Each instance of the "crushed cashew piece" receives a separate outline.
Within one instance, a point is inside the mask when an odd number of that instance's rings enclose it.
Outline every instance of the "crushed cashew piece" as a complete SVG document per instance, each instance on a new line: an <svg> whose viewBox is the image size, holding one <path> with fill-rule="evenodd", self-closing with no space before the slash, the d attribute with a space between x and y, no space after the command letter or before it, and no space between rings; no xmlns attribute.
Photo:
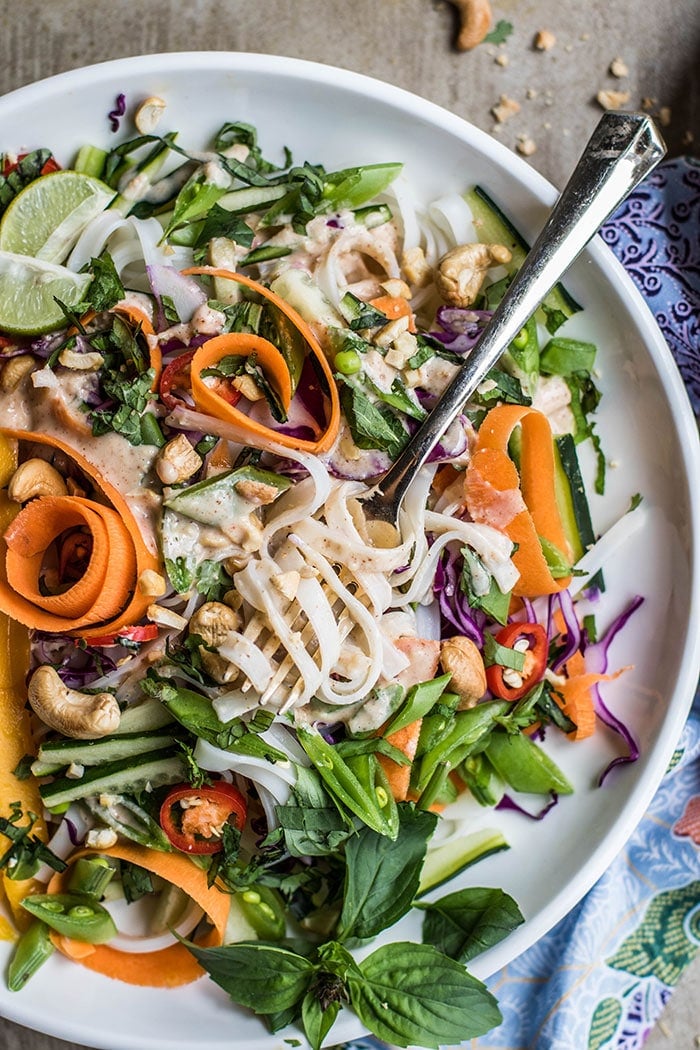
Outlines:
<svg viewBox="0 0 700 1050"><path fill-rule="evenodd" d="M510 60L508 55L504 52L500 52L495 59L495 63L501 67L504 68L508 66Z"/></svg>
<svg viewBox="0 0 700 1050"><path fill-rule="evenodd" d="M497 104L492 107L491 112L498 123L503 123L511 117L519 112L521 108L520 103L504 94L501 95Z"/></svg>
<svg viewBox="0 0 700 1050"><path fill-rule="evenodd" d="M541 29L536 34L534 40L534 46L536 50L545 51L551 50L556 45L556 36L549 29Z"/></svg>
<svg viewBox="0 0 700 1050"><path fill-rule="evenodd" d="M516 148L517 152L524 156L531 156L536 152L537 148L535 141L530 137L526 135L520 135L516 144Z"/></svg>
<svg viewBox="0 0 700 1050"><path fill-rule="evenodd" d="M662 127L667 127L671 124L672 116L671 108L667 106L661 106L658 112L658 118Z"/></svg>
<svg viewBox="0 0 700 1050"><path fill-rule="evenodd" d="M621 57L617 56L612 61L610 64L609 69L610 74L618 79L627 77L629 74L629 69L627 65Z"/></svg>
<svg viewBox="0 0 700 1050"><path fill-rule="evenodd" d="M596 94L596 100L603 109L609 111L615 111L620 109L628 103L630 99L630 92L602 89Z"/></svg>

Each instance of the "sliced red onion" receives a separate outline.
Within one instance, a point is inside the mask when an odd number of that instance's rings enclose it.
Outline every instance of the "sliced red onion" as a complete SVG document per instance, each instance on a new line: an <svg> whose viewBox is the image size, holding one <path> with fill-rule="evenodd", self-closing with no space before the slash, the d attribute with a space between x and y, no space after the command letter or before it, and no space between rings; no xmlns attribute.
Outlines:
<svg viewBox="0 0 700 1050"><path fill-rule="evenodd" d="M553 621L555 603L559 604L566 628L566 641L562 651L552 665L552 671L557 673L581 646L582 638L581 630L575 610L572 596L568 589L564 589L551 597L549 604L549 621L551 625ZM551 626L550 626L550 637L551 639Z"/></svg>
<svg viewBox="0 0 700 1050"><path fill-rule="evenodd" d="M197 308L205 303L207 299L206 293L194 278L182 274L173 267L156 263L147 266L147 272L152 291L158 302L159 308L162 312L162 298L167 297L171 300L175 310L181 321L185 323L189 321Z"/></svg>
<svg viewBox="0 0 700 1050"><path fill-rule="evenodd" d="M464 455L467 449L468 440L462 417L448 427L448 429L441 439L432 450L428 457L427 462L432 463L440 463L449 462Z"/></svg>

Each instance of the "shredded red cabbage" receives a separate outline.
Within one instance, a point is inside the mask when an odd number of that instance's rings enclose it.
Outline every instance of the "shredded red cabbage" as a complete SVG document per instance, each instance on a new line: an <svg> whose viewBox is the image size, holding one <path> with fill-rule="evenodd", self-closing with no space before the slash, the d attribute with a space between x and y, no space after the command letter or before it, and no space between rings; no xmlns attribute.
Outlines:
<svg viewBox="0 0 700 1050"><path fill-rule="evenodd" d="M112 132L118 132L120 125L120 120L124 115L126 111L126 96L121 92L117 97L115 103L115 107L107 114Z"/></svg>
<svg viewBox="0 0 700 1050"><path fill-rule="evenodd" d="M529 818L529 819L538 821L543 819L552 808L558 804L558 796L553 790L550 794L550 800L538 813L532 813L525 809L510 796L505 793L495 807L496 810L511 810L519 813Z"/></svg>
<svg viewBox="0 0 700 1050"><path fill-rule="evenodd" d="M101 650L82 646L73 638L67 635L57 635L36 631L33 635L33 657L36 664L50 664L55 668L60 678L68 688L80 689L106 674L116 669L116 662Z"/></svg>
<svg viewBox="0 0 700 1050"><path fill-rule="evenodd" d="M611 712L603 700L597 684L592 687L596 714L603 723L623 738L628 750L627 754L618 756L610 762L600 775L598 782L599 786L603 784L611 770L618 765L636 761L639 757L640 751L639 746L629 729L624 722ZM587 667L591 672L605 674L608 669L608 657L610 645L618 633L627 623L635 611L640 607L644 600L642 596L636 595L624 611L615 619L601 639L596 643L587 647L585 652Z"/></svg>
<svg viewBox="0 0 700 1050"><path fill-rule="evenodd" d="M552 671L557 673L581 646L582 640L582 633L576 613L572 596L569 589L565 589L549 597L548 608L549 636L551 641L555 607L558 603L563 617L566 629L566 640L560 653L552 664Z"/></svg>
<svg viewBox="0 0 700 1050"><path fill-rule="evenodd" d="M443 306L438 309L436 318L441 331L433 331L428 334L437 339L448 349L453 353L462 354L469 352L477 342L483 329L492 316L492 311L476 310L453 307Z"/></svg>
<svg viewBox="0 0 700 1050"><path fill-rule="evenodd" d="M433 592L437 596L442 620L442 637L448 637L453 634L455 628L463 635L470 638L481 648L484 642L485 615L471 608L460 584L463 562L461 555L447 548L439 560L433 584Z"/></svg>

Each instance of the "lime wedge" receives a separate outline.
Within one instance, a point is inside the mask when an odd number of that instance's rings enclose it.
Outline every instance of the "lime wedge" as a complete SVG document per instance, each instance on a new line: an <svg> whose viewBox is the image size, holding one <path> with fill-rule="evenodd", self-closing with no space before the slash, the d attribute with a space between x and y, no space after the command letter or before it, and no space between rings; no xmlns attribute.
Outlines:
<svg viewBox="0 0 700 1050"><path fill-rule="evenodd" d="M0 251L0 330L16 335L35 335L61 328L65 323L65 316L55 300L57 298L70 307L77 305L92 279L91 273L77 274L63 267L23 255Z"/></svg>
<svg viewBox="0 0 700 1050"><path fill-rule="evenodd" d="M46 174L25 187L10 204L0 222L0 250L34 257L53 264L64 261L81 232L92 219L103 211L114 197L114 191L94 177L69 170Z"/></svg>

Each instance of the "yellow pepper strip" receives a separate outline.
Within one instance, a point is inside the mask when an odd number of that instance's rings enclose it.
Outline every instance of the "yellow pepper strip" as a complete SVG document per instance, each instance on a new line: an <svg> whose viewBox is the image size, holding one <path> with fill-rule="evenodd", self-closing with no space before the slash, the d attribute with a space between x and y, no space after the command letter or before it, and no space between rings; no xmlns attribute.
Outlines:
<svg viewBox="0 0 700 1050"><path fill-rule="evenodd" d="M19 762L33 748L29 714L26 708L26 691L25 682L29 658L29 637L27 629L0 610L0 815L7 817L11 816L10 803L20 802L23 813L32 812L39 815L32 832L46 840L46 827L42 817L43 805L35 778L19 780L12 774ZM5 530L19 509L18 505L8 499L5 488L16 466L16 452L12 442L0 434L0 516L0 535ZM21 900L37 888L33 879L13 881L3 871L0 886L2 894L18 928L24 929L32 919L20 905Z"/></svg>

